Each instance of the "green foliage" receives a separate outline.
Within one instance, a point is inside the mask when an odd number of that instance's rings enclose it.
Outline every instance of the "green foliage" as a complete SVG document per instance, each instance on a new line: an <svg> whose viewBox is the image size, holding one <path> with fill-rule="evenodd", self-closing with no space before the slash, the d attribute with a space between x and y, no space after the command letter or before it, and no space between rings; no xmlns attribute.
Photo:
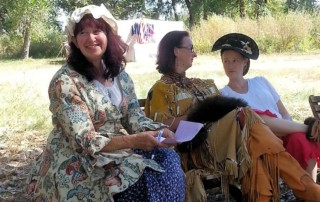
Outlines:
<svg viewBox="0 0 320 202"><path fill-rule="evenodd" d="M287 14L279 14L277 17L267 16L262 17L257 20L246 18L237 18L233 19L221 16L212 15L208 20L203 20L192 29L191 33L196 51L199 53L208 53L211 51L211 47L214 41L224 34L232 32L240 32L248 35L255 39L259 46L261 52L264 53L298 52L310 52L319 49L320 29L319 15L311 15L307 13L295 12L291 12Z"/></svg>
<svg viewBox="0 0 320 202"><path fill-rule="evenodd" d="M24 43L23 42L21 36L5 34L1 34L3 35L0 35L0 58L17 58L21 52L21 48L20 44Z"/></svg>
<svg viewBox="0 0 320 202"><path fill-rule="evenodd" d="M145 4L144 0L133 0L129 1L125 0L111 0L107 1L103 0L61 0L57 1L54 1L54 4L55 8L62 9L69 15L76 8L84 6L91 4L98 5L104 4L112 13L117 19L126 19L134 17L141 14L144 9L144 4Z"/></svg>
<svg viewBox="0 0 320 202"><path fill-rule="evenodd" d="M29 52L30 57L35 58L50 58L57 57L62 47L62 42L66 41L66 37L61 34L63 33L56 31L52 31L41 37L36 38L31 44L30 49L30 54Z"/></svg>
<svg viewBox="0 0 320 202"><path fill-rule="evenodd" d="M312 25L313 23L314 25L310 32L312 33L310 34L312 39L314 39L314 44L316 47L316 49L320 49L320 15L317 15L313 17Z"/></svg>
<svg viewBox="0 0 320 202"><path fill-rule="evenodd" d="M192 31L195 41L195 47L202 53L209 52L211 44L218 36L231 31L237 31L249 34L265 45L261 47L263 51L268 53L274 50L278 52L287 51L305 51L317 49L320 45L320 23L319 16L316 11L316 0L241 0L174 0L170 1L162 0L155 1L149 0L109 0L111 1L100 0L1 0L0 9L0 58L16 57L22 53L27 53L29 49L26 45L31 36L31 47L30 52L32 57L54 57L54 50L51 48L57 48L60 41L61 34L54 35L50 33L52 29L61 31L62 28L57 21L57 17L60 12L66 12L68 16L75 8L91 4L99 5L103 3L107 6L117 19L128 19L143 16L147 18L157 19L182 20L185 24ZM211 20L218 15L228 17L232 19L226 20L229 24L220 23L219 20ZM240 2L243 2L243 11L245 15L244 19L239 18L240 14ZM285 18L283 13L289 13ZM304 13L310 13L311 17ZM304 25L302 30L300 25ZM217 23L219 27L213 24ZM30 36L25 33L31 33ZM288 23L284 22L288 19Z"/></svg>
<svg viewBox="0 0 320 202"><path fill-rule="evenodd" d="M306 11L312 13L317 12L317 4L318 0L291 0L286 2L286 8L287 12L294 11Z"/></svg>
<svg viewBox="0 0 320 202"><path fill-rule="evenodd" d="M22 32L25 30L25 26L30 25L28 24L34 22L34 26L41 22L45 22L47 18L48 17L47 12L50 7L50 0L40 0L42 1L28 0L23 1L17 0L4 0L3 5L4 8L8 8L4 11L6 11L5 15L7 16L6 20L7 26L3 27L7 32L9 32L15 30L19 30L17 31Z"/></svg>
<svg viewBox="0 0 320 202"><path fill-rule="evenodd" d="M0 126L6 126L13 129L20 130L42 130L49 126L50 122L50 115L48 111L44 110L48 108L47 103L45 97L41 96L37 90L37 92L29 93L31 89L31 85L25 83L21 83L17 85L10 85L10 83L5 84L0 87L2 104L0 108L0 115L2 118L0 122ZM26 95L28 96L21 96Z"/></svg>
<svg viewBox="0 0 320 202"><path fill-rule="evenodd" d="M30 51L29 56L35 58L48 58L57 57L62 47L62 43L66 40L66 37L60 32L56 30L48 30L33 38L30 47ZM12 35L4 34L0 36L0 59L11 58L19 58L21 53L21 45L23 42L22 36L16 35Z"/></svg>
<svg viewBox="0 0 320 202"><path fill-rule="evenodd" d="M207 1L207 10L212 14L227 16L232 18L235 17L239 16L239 1L229 0L223 0L225 1L217 0L210 0L212 1Z"/></svg>
<svg viewBox="0 0 320 202"><path fill-rule="evenodd" d="M118 19L128 19L136 17L141 17L143 12L145 9L145 1L143 0L134 0L130 1L123 0L119 1L113 1L112 5L111 3L110 3L107 5L112 11L117 18ZM112 1L107 1L109 2L111 2Z"/></svg>
<svg viewBox="0 0 320 202"><path fill-rule="evenodd" d="M282 0L270 0L266 2L267 1L261 0L256 0L254 1L250 0L246 0L246 16L253 19L257 19L264 16L275 16L284 12L284 8L285 2Z"/></svg>
<svg viewBox="0 0 320 202"><path fill-rule="evenodd" d="M17 0L3 0L3 4L1 8L0 13L3 12L5 17L4 20L5 22L1 23L2 29L6 33L13 33L16 35L20 35L23 39L23 43L20 43L21 55L23 57L28 57L30 40L33 36L40 33L46 29L39 29L39 25L43 28L45 26L41 26L47 22L50 16L50 10L52 7L52 0L43 0L39 1L35 0L27 0L23 1ZM53 20L50 20L51 24L47 25L46 24L46 28L50 28L50 27L54 26Z"/></svg>
<svg viewBox="0 0 320 202"><path fill-rule="evenodd" d="M268 15L272 14L270 15L277 16L279 14L285 13L285 0L269 0L266 6L267 6L267 8L270 12L269 11Z"/></svg>

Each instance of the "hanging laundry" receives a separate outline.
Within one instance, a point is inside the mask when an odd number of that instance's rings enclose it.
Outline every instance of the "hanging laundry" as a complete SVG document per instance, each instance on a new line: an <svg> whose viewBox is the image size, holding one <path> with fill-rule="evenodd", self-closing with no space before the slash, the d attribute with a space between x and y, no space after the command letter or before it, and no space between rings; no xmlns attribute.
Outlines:
<svg viewBox="0 0 320 202"><path fill-rule="evenodd" d="M150 23L146 24L146 29L145 33L144 38L147 43L155 43L154 36L153 38L154 34L154 25L152 24L148 24Z"/></svg>
<svg viewBox="0 0 320 202"><path fill-rule="evenodd" d="M140 25L137 23L133 23L135 24L131 26L131 35L139 35L140 31Z"/></svg>
<svg viewBox="0 0 320 202"><path fill-rule="evenodd" d="M135 44L138 40L140 32L140 24L138 23L134 23L131 27L131 31L128 36L126 42L128 44L128 48L124 56L127 62L134 62L136 61L135 52L134 46Z"/></svg>
<svg viewBox="0 0 320 202"><path fill-rule="evenodd" d="M139 32L139 36L137 40L138 43L142 44L149 43L153 43L155 42L154 37L154 25L149 23L145 23L142 21L141 23L140 21Z"/></svg>
<svg viewBox="0 0 320 202"><path fill-rule="evenodd" d="M145 32L146 26L145 28L145 24L142 20L142 22L140 22L140 29L139 36L137 40L138 43L143 44L145 43L144 38Z"/></svg>

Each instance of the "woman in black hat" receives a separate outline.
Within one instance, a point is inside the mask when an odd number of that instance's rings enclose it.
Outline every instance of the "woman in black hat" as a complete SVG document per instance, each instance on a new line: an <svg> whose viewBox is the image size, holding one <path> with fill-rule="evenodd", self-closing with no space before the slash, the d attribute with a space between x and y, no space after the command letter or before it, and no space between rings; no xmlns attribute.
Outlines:
<svg viewBox="0 0 320 202"><path fill-rule="evenodd" d="M243 78L248 72L250 65L250 59L258 59L259 55L259 48L253 39L243 34L237 33L232 33L223 36L217 40L213 46L212 51L221 50L221 58L225 73L228 76L229 80L228 84L220 90L222 94L226 96L240 98L248 102L249 106L253 108L261 116L276 135L282 139L287 150L293 157L297 159L303 169L304 168L311 176L315 182L317 178L317 160L320 156L319 142L311 141L317 138L312 138L311 134L306 135L308 129L307 125L292 121L291 117L281 100L279 95L269 81L264 77L260 76L248 79ZM319 134L313 136L319 136Z"/></svg>

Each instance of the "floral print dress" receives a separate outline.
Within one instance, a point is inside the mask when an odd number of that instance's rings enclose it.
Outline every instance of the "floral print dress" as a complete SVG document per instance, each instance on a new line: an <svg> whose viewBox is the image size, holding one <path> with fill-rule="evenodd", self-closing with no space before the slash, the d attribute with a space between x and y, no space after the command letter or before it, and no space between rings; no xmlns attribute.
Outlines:
<svg viewBox="0 0 320 202"><path fill-rule="evenodd" d="M137 186L140 190L143 183L145 189L140 191L148 196L139 201L155 201L162 194L171 201L184 201L184 175L181 168L178 155L172 149L155 149L156 157L153 161L150 157L152 152L126 149L105 153L100 151L111 141L113 136L127 135L148 130L156 130L164 126L147 118L140 109L134 89L133 81L125 71L120 72L117 80L122 94L122 101L119 106L113 105L107 98L94 84L65 64L54 76L50 83L49 89L50 109L52 116L53 129L48 137L46 146L43 152L34 163L27 184L33 180L37 181L34 196L34 201L114 201L114 194L119 200L128 196L115 195L121 192L128 193ZM163 184L147 183L150 174L167 182L168 189L162 189ZM170 193L159 193L153 190L164 190Z"/></svg>

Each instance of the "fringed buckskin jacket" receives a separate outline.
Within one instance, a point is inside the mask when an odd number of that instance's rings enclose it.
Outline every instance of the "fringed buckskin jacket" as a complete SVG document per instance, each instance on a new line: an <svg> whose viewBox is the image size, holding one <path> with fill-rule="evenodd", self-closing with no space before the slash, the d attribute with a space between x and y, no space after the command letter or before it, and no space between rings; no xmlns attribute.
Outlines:
<svg viewBox="0 0 320 202"><path fill-rule="evenodd" d="M189 78L176 74L164 75L159 81L157 81L149 91L145 106L145 112L147 116L155 121L163 122L163 120L181 116L187 114L192 107L209 96L219 95L219 91L216 86L213 80L203 80L196 78ZM182 166L186 174L186 201L206 201L206 195L202 181L202 177L213 174L212 172L206 169L197 169L187 153L180 153L180 155ZM220 173L215 172L216 177L220 177Z"/></svg>
<svg viewBox="0 0 320 202"><path fill-rule="evenodd" d="M222 177L222 186L227 190L228 183L241 185L243 195L246 201L259 201L260 196L272 197L275 201L279 199L279 188L278 183L279 171L277 168L278 154L284 151L281 140L275 136L256 113L248 107L243 107L232 110L220 119L213 122L208 132L208 138L197 148L189 152L180 154L183 168L186 174L187 189L186 190L186 201L207 201L202 178L209 175L216 177ZM146 115L156 121L163 121L163 120L188 114L199 102L210 97L219 96L219 92L213 80L206 80L186 78L185 75L173 74L165 75L153 85L149 92L145 107ZM241 130L237 116L241 110L245 117L244 127ZM212 114L219 110L217 107L204 112L208 118ZM264 170L263 166L267 166L268 170ZM228 197L228 193L224 192L225 196Z"/></svg>

